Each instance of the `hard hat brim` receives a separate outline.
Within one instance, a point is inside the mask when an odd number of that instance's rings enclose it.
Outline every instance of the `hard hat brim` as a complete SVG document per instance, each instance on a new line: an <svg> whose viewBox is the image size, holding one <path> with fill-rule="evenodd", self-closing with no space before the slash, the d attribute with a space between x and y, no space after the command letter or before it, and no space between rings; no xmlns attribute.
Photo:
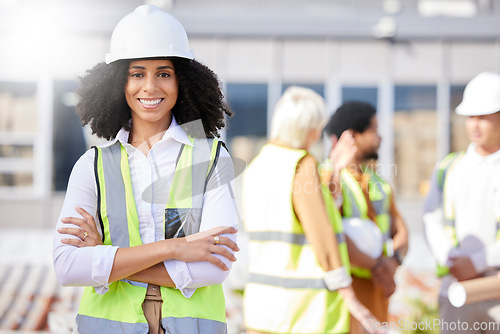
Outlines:
<svg viewBox="0 0 500 334"><path fill-rule="evenodd" d="M455 110L458 115L467 116L479 116L493 114L500 111L500 104L498 105L490 106L486 107L482 106L476 106L463 103L461 103L461 104L457 106Z"/></svg>
<svg viewBox="0 0 500 334"><path fill-rule="evenodd" d="M168 55L164 53L153 55L150 54L146 56L142 54L123 54L115 58L112 54L108 53L105 54L105 64L109 64L115 61L122 60L141 59L145 59L163 57L177 57L189 59L191 60L194 59L194 55L192 51L188 54L179 52L180 53L174 53L170 52Z"/></svg>

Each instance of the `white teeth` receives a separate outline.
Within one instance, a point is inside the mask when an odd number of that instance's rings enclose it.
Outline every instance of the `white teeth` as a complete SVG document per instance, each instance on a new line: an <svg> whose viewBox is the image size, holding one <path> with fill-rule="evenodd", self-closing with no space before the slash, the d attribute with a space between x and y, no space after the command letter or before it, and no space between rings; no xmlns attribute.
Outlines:
<svg viewBox="0 0 500 334"><path fill-rule="evenodd" d="M147 100L143 99L139 99L139 100L142 104L149 105L155 105L161 102L163 100L161 99Z"/></svg>

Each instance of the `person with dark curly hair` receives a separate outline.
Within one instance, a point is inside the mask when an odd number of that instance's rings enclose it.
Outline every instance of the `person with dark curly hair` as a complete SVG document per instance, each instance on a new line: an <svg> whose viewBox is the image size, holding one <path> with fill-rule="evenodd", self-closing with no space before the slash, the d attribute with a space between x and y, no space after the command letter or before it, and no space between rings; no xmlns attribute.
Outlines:
<svg viewBox="0 0 500 334"><path fill-rule="evenodd" d="M321 166L325 180L336 180L329 185L334 199L341 212L344 226L353 282L352 287L358 299L367 308L384 324L388 321L389 298L394 292L396 287L394 279L396 270L401 263L408 249L408 231L403 218L396 207L395 195L391 185L380 175L376 164L381 138L379 134L375 106L362 101L347 101L342 104L330 118L325 128L332 145L330 156ZM336 162L340 159L331 157L335 148L343 139L353 142L354 154L347 155L348 159L341 166ZM363 324L353 319L350 330L351 334L364 333Z"/></svg>
<svg viewBox="0 0 500 334"><path fill-rule="evenodd" d="M221 284L227 276L235 258L238 215L230 183L233 177L232 160L223 143L217 139L227 117L233 114L224 102L218 78L211 70L194 59L183 27L174 17L151 5L143 5L122 19L113 32L110 49L105 62L97 65L80 78L78 112L84 125L88 124L96 136L108 139L108 143L88 150L76 163L72 171L54 239L54 268L60 283L66 286L85 286L76 320L75 333L226 333L224 297Z"/></svg>

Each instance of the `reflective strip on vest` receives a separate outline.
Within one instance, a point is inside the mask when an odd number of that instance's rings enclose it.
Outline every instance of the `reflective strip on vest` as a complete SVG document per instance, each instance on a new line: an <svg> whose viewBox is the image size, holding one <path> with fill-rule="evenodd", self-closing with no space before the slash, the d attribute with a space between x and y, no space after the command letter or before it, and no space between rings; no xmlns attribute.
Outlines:
<svg viewBox="0 0 500 334"><path fill-rule="evenodd" d="M268 275L261 274L257 274L251 273L249 277L248 281L254 283L273 286L278 287L289 289L327 289L323 279L292 278L272 276Z"/></svg>
<svg viewBox="0 0 500 334"><path fill-rule="evenodd" d="M391 227L390 212L390 206L391 188L389 184L369 168L370 179L368 183L368 187L369 197L376 214L376 223L380 230L383 236L384 246L384 254L387 254L387 243L390 238ZM341 182L343 197L343 216L347 218L354 217L364 219L368 219L368 206L365 195L359 183L348 170L344 169L341 172ZM351 271L355 276L368 279L372 277L370 269L352 266Z"/></svg>
<svg viewBox="0 0 500 334"><path fill-rule="evenodd" d="M97 170L96 174L98 182L100 196L98 206L99 216L104 233L104 244L109 245L114 245L120 247L130 247L142 244L139 232L139 225L136 207L133 198L132 186L130 177L130 173L127 155L125 148L121 145L114 145L107 147L106 154L102 154L102 148L96 148L95 157L95 163ZM127 224L122 223L121 216L125 211ZM112 187L106 185L108 184L113 185ZM108 211L108 207L113 209Z"/></svg>
<svg viewBox="0 0 500 334"><path fill-rule="evenodd" d="M133 193L127 154L125 148L117 142L108 147L96 148L95 173L98 192L98 215L104 235L104 244L125 247L140 245L139 223ZM164 229L170 222L174 237L188 235L199 231L203 196L208 179L216 165L221 143L216 140L199 140L190 138L194 145L185 145L180 150L166 208ZM108 292L99 296L92 287L85 287L77 319L78 333L147 333L149 329L142 310L147 284L125 280L110 283ZM178 289L161 287L162 299L162 324L169 333L202 333L218 334L226 333L224 296L221 285L213 285L205 287L198 288L191 298L185 298Z"/></svg>
<svg viewBox="0 0 500 334"><path fill-rule="evenodd" d="M456 248L459 244L456 233L455 224L455 215L454 204L449 195L450 194L448 178L446 177L453 169L458 161L465 155L465 151L453 152L449 154L438 164L437 175L437 183L438 189L442 191L442 197L444 218L443 220L446 233ZM448 274L449 274L449 267L437 264L436 273L439 278ZM496 217L497 222L496 227L496 241L500 240L500 216Z"/></svg>
<svg viewBox="0 0 500 334"><path fill-rule="evenodd" d="M261 231L259 232L251 232L247 233L250 239L254 241L279 241L288 243L293 244L300 245L309 244L304 234L289 233L277 231ZM345 237L344 233L336 233L336 239L339 244L345 243Z"/></svg>
<svg viewBox="0 0 500 334"><path fill-rule="evenodd" d="M243 182L243 206L245 229L249 237L249 278L245 288L243 308L246 328L258 331L276 333L347 333L349 329L349 313L340 295L327 289L323 279L324 272L319 265L313 248L307 240L301 225L297 219L293 210L291 194L297 164L307 153L306 151L286 148L267 144L246 170ZM339 244L339 253L345 267L349 271L349 263L340 214L336 207L332 205L331 192L322 186L322 193L330 195L330 199L325 201L331 223ZM273 187L267 187L272 181Z"/></svg>
<svg viewBox="0 0 500 334"><path fill-rule="evenodd" d="M149 328L147 323L127 323L85 316L78 314L77 317L77 325L75 329L75 333L130 333L145 334L149 333ZM162 319L163 328L168 328L170 334L179 333L177 334L192 333L227 333L225 324L217 321L197 318L179 318L167 317Z"/></svg>

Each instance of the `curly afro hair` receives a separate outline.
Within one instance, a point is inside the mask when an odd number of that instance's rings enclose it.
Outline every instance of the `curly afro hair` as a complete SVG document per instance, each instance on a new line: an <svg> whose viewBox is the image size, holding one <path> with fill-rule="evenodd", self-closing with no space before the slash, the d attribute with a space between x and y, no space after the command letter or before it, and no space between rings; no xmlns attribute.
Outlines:
<svg viewBox="0 0 500 334"><path fill-rule="evenodd" d="M123 126L126 130L130 130L129 120L131 119L131 112L125 98L125 88L128 78L129 63L134 60L120 60L110 64L100 63L88 71L84 76L80 77L80 87L77 92L79 99L76 110L80 117L83 126L90 124L92 133L102 138L113 139ZM178 124L181 125L201 119L205 133L201 134L190 130L189 126L184 127L190 136L198 138L203 137L210 138L219 137L219 130L225 126L225 116L233 117L233 113L224 101L224 97L220 87L220 83L215 73L198 61L175 57L162 58L172 61L179 84L178 98L172 112Z"/></svg>

